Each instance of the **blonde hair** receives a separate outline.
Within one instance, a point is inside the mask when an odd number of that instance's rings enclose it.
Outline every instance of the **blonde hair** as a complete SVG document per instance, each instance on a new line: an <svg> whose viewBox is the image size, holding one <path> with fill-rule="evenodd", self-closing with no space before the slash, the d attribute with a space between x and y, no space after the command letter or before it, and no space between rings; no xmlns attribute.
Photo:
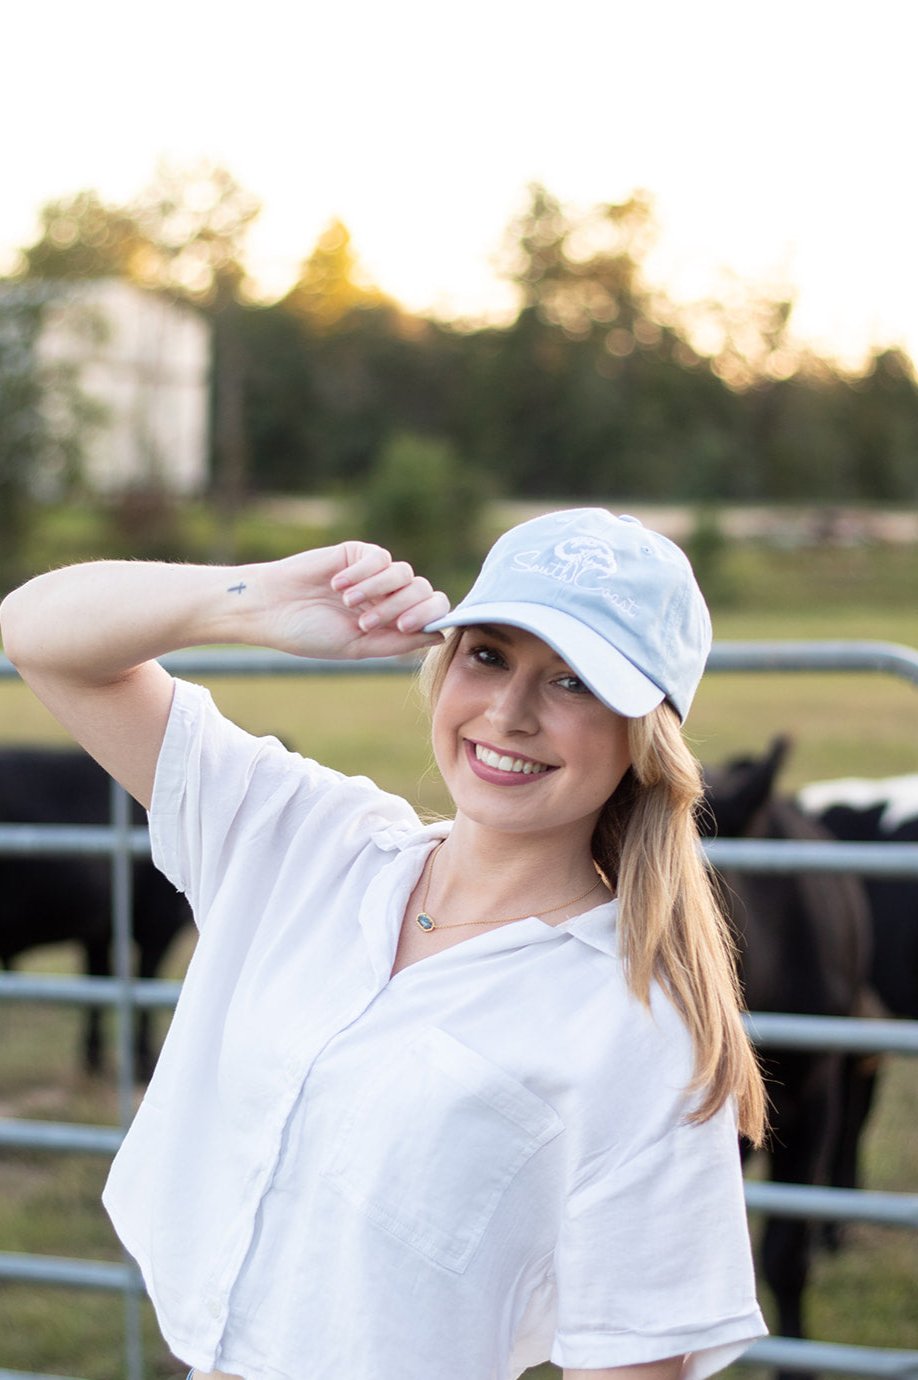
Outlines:
<svg viewBox="0 0 918 1380"><path fill-rule="evenodd" d="M755 1146L762 1142L765 1123L765 1096L760 1069L741 1020L742 1005L732 934L715 896L710 873L699 849L696 816L702 794L701 768L683 738L676 712L666 702L644 717L627 720L632 765L599 816L592 840L593 859L618 896L620 949L629 990L648 1006L652 982L657 982L684 1017L694 1049L694 1071L690 1091L700 1095L688 1120L700 1122L710 1118L730 1096L736 1096L740 1130ZM434 705L458 645L461 628L425 656L420 680L429 705Z"/></svg>

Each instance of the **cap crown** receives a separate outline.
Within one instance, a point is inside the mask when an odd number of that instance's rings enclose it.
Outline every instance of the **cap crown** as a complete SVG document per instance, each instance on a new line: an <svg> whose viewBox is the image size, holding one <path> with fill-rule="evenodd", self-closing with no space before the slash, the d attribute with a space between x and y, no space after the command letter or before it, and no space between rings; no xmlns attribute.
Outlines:
<svg viewBox="0 0 918 1380"><path fill-rule="evenodd" d="M482 618L516 623L543 637L582 675L581 655L590 670L583 678L605 700L617 709L614 679L618 653L658 690L656 702L667 697L684 719L701 677L711 645L710 617L687 557L673 542L628 516L617 517L600 508L582 508L547 514L523 523L503 535L493 546L469 594L440 625L475 622L475 609L482 610ZM610 649L608 684L596 684L603 676L598 638ZM518 610L518 616L495 617L495 606Z"/></svg>

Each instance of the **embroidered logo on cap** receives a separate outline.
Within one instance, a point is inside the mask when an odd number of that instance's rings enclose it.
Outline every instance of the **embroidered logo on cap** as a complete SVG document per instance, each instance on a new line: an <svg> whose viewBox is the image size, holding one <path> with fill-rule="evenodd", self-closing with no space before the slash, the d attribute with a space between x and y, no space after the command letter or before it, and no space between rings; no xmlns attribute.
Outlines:
<svg viewBox="0 0 918 1380"><path fill-rule="evenodd" d="M513 558L515 568L544 576L555 581L597 593L631 618L637 615L639 607L633 599L620 593L610 583L619 568L614 549L607 543L597 538L584 537L567 539L545 550L534 549L516 553Z"/></svg>

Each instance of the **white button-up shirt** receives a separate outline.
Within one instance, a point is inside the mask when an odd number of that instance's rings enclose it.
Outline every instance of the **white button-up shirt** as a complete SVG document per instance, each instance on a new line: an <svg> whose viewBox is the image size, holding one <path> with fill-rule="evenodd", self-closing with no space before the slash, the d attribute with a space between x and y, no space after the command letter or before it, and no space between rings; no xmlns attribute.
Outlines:
<svg viewBox="0 0 918 1380"><path fill-rule="evenodd" d="M206 691L179 681L154 785L151 828L155 861L192 902L202 932L157 1070L105 1187L105 1202L120 1236L139 1263L168 1344L186 1364L262 1380L508 1380L549 1357L565 1368L603 1368L692 1352L687 1374L698 1378L727 1363L765 1330L754 1296L734 1118L730 1106L703 1125L686 1125L684 1089L692 1074L691 1044L676 1009L657 991L649 1011L629 995L616 951L614 902L552 927L534 916L481 933L390 976L404 908L432 846L449 825L422 826L406 802L243 732L218 715Z"/></svg>

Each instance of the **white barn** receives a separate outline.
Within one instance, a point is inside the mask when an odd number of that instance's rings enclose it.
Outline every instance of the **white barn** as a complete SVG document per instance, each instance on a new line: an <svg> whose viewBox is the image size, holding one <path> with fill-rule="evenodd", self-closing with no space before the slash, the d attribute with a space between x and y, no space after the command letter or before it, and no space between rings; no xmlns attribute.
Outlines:
<svg viewBox="0 0 918 1380"><path fill-rule="evenodd" d="M209 383L211 364L211 329L205 318L196 310L117 278L69 282L60 296L46 309L36 351L39 365L54 370L64 365L80 395L91 404L97 419L82 440L82 480L93 492L111 495L154 484L175 495L189 496L204 490L208 479Z"/></svg>

